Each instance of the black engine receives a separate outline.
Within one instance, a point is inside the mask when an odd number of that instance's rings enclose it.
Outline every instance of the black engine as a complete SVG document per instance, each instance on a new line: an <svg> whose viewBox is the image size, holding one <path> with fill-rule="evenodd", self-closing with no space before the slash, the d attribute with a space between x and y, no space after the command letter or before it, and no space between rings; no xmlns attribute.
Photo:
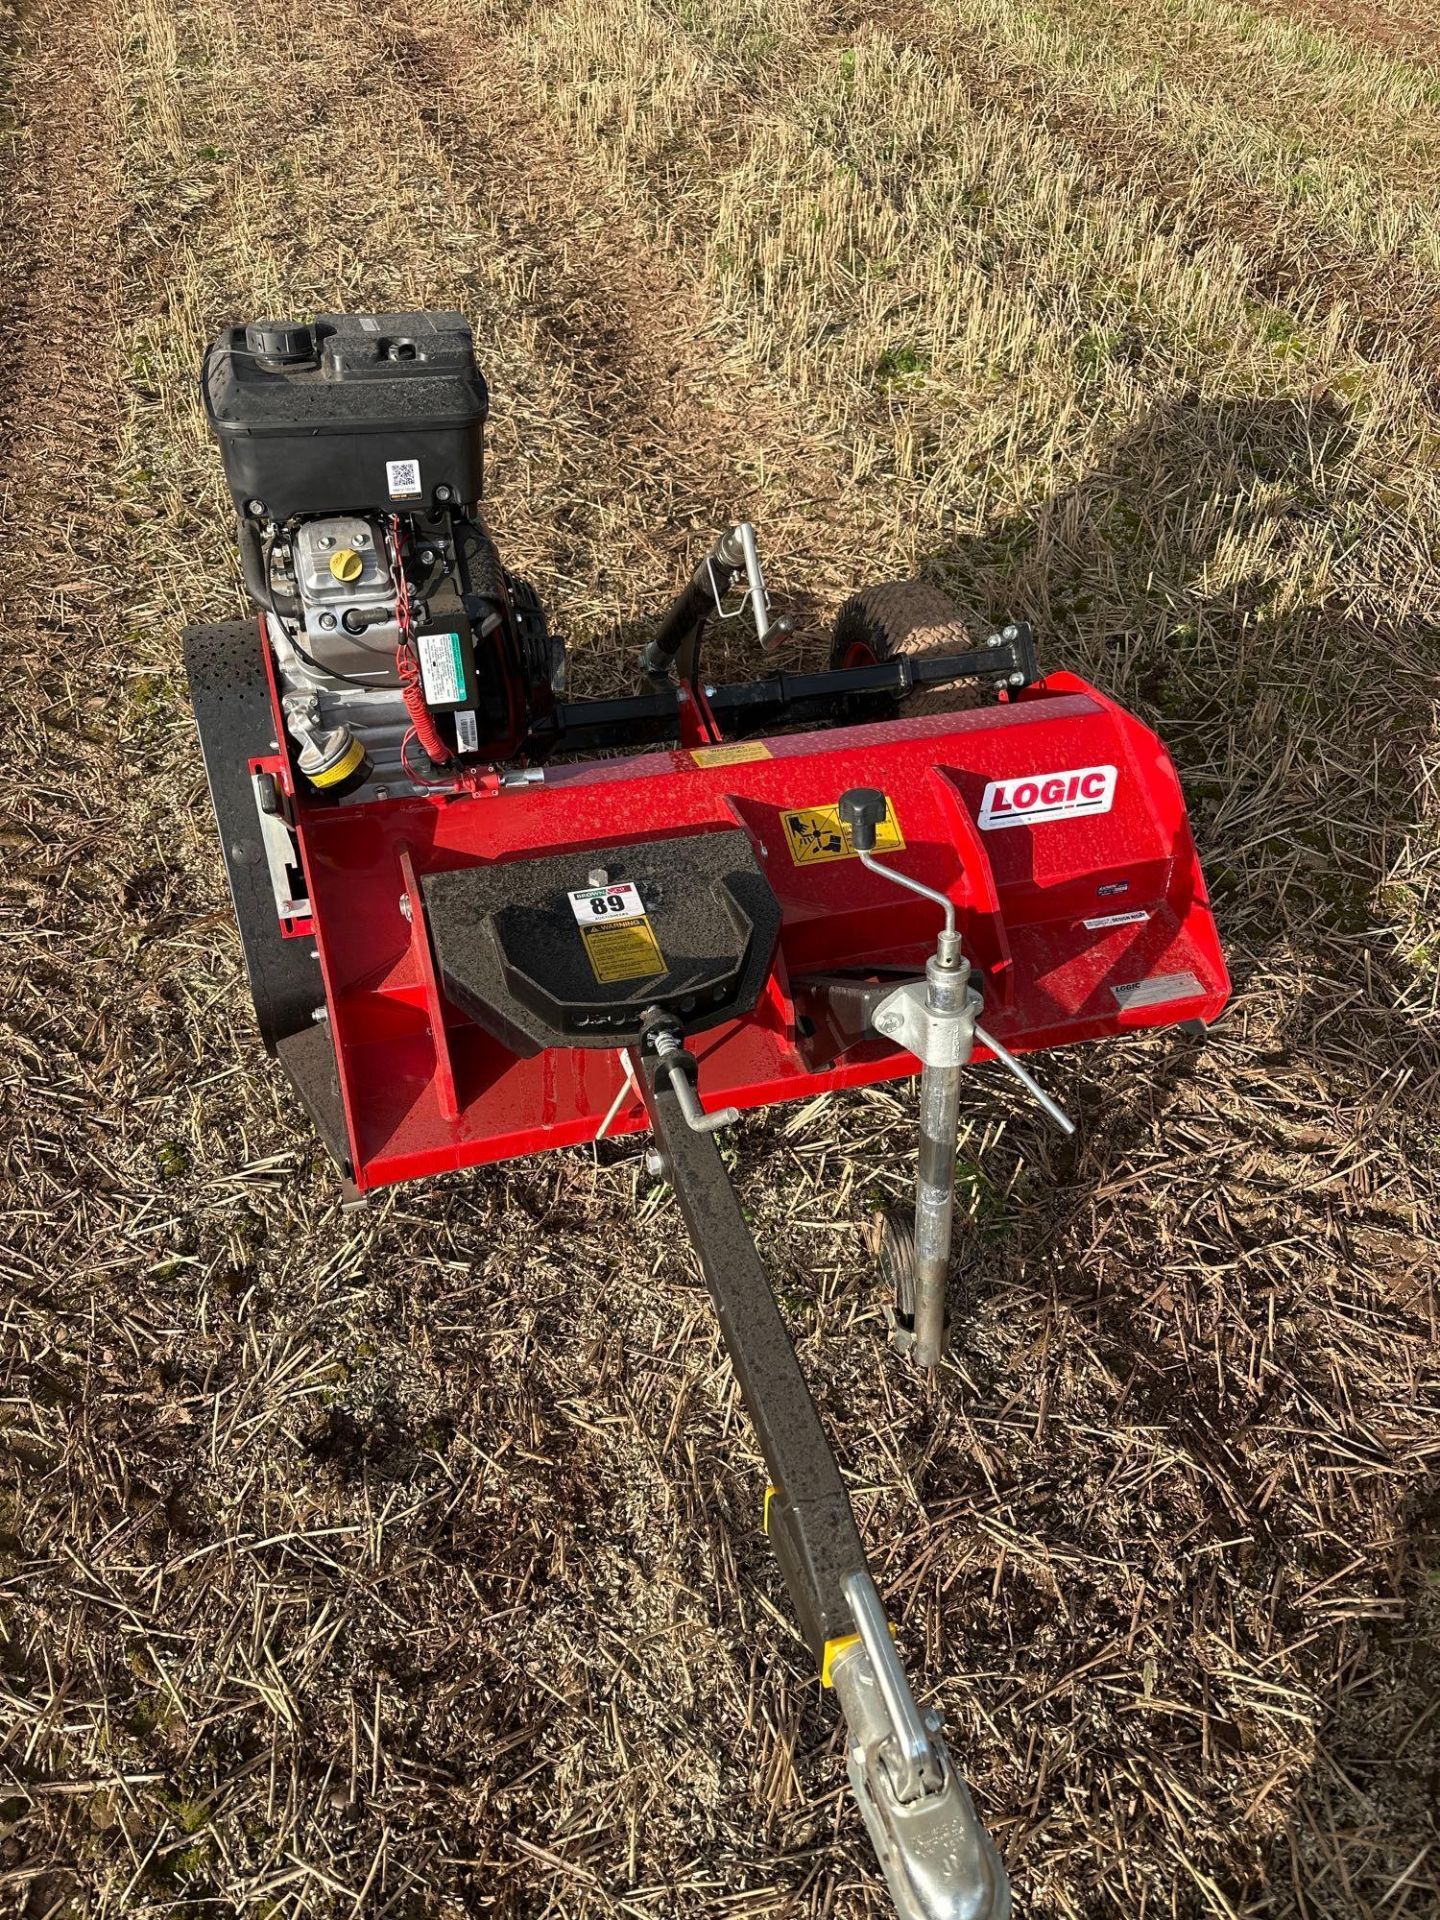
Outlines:
<svg viewBox="0 0 1440 1920"><path fill-rule="evenodd" d="M563 648L549 633L539 599L529 585L507 574L479 513L488 395L463 315L320 315L314 323L268 322L230 328L209 347L201 373L204 398L237 511L246 588L265 617L300 770L314 792L336 799L372 783L435 785L459 767L506 762L520 754L533 722L550 709L563 673Z"/></svg>

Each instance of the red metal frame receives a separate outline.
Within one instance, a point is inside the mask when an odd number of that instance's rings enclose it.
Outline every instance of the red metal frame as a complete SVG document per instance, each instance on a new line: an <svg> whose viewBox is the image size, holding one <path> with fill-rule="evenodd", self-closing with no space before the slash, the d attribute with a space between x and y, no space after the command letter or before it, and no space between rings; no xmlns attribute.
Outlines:
<svg viewBox="0 0 1440 1920"><path fill-rule="evenodd" d="M694 1038L703 1105L751 1107L912 1074L914 1057L875 1038L825 1061L797 1018L791 981L810 973L921 966L934 945L936 910L867 872L853 856L796 866L779 818L785 809L832 805L847 787L877 786L889 796L906 844L893 860L955 901L964 947L985 989L987 1026L1020 1053L1218 1015L1230 987L1175 771L1157 736L1076 676L1060 673L998 706L744 743L754 756L705 765L717 733L702 696L686 689L682 746L616 759L549 766L540 782L461 795L419 795L322 806L303 795L285 768L334 1039L356 1186L362 1189L593 1139L623 1082L623 1066L612 1050L554 1050L520 1060L447 1001L433 961L417 878L427 872L739 826L749 832L783 910L782 934L766 989L752 1014ZM1100 765L1117 768L1113 805L1103 813L983 832L977 823L988 782ZM611 1124L613 1134L644 1129L645 1111L634 1091Z"/></svg>

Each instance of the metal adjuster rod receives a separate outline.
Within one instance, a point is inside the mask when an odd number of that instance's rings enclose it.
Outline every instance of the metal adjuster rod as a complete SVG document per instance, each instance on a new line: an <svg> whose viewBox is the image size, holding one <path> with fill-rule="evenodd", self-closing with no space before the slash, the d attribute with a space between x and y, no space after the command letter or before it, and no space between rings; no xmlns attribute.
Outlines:
<svg viewBox="0 0 1440 1920"><path fill-rule="evenodd" d="M673 1047L659 1054L652 1034L628 1055L650 1117L656 1145L699 1260L730 1360L760 1445L773 1489L766 1502L766 1527L811 1655L837 1691L846 1719L849 1776L901 1920L1005 1920L1011 1910L1005 1873L945 1747L938 1716L922 1714L912 1697L867 1565L847 1492L712 1132L694 1129L678 1089L687 1085L691 1056Z"/></svg>
<svg viewBox="0 0 1440 1920"><path fill-rule="evenodd" d="M926 970L925 985L905 984L879 1003L872 1018L876 1031L912 1051L921 1060L920 1133L915 1192L913 1333L909 1348L918 1366L935 1367L942 1358L946 1339L946 1300L953 1231L955 1157L957 1152L960 1071L969 1061L978 1037L1067 1133L1075 1131L1069 1119L1014 1056L977 1023L983 1000L970 988L970 969L961 952L954 905L947 895L878 860L874 854L878 830L887 815L888 803L882 792L854 788L840 797L839 816L864 867L882 878L940 906L945 922Z"/></svg>
<svg viewBox="0 0 1440 1920"><path fill-rule="evenodd" d="M946 1337L946 1300L952 1239L960 1074L971 1055L980 1000L970 990L970 968L961 953L954 906L949 897L874 858L877 833L888 812L884 794L859 788L841 796L838 813L863 864L877 875L941 906L945 918L935 953L927 964L925 985L900 987L875 1010L875 1029L913 1051L922 1062L919 1149L915 1190L913 1359L921 1367L934 1368L943 1356Z"/></svg>

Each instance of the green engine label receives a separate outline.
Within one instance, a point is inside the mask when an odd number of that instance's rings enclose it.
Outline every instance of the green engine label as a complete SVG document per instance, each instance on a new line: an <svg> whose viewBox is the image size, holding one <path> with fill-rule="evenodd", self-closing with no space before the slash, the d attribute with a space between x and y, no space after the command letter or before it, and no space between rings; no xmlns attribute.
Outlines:
<svg viewBox="0 0 1440 1920"><path fill-rule="evenodd" d="M450 706L462 703L468 698L464 658L459 634L455 632L420 634L417 641L424 697L428 705L436 707Z"/></svg>

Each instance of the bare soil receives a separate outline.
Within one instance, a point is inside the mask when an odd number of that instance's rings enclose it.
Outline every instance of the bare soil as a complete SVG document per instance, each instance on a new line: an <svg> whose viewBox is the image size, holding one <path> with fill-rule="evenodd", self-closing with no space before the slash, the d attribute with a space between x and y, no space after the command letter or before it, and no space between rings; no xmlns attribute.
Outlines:
<svg viewBox="0 0 1440 1920"><path fill-rule="evenodd" d="M966 70L968 124L1056 142L1084 222L1112 221L1127 189L1181 274L1213 258L1259 346L1168 333L1153 251L1080 290L1075 416L1114 407L1090 463L959 533L918 506L900 464L862 485L805 381L843 325L838 305L816 314L805 363L761 353L715 286L689 147L641 149L642 26L715 76L694 128L718 176L844 62L858 36L960 62L938 8L757 8L740 35L722 8L596 10L590 88L634 57L632 108L594 125L542 87L547 9L449 0L434 14L32 0L8 30L0 232L0 755L3 1386L0 1415L0 1916L682 1916L849 1920L886 1911L844 1781L834 1719L795 1637L759 1522L763 1474L671 1202L624 1144L433 1183L345 1214L331 1170L255 1041L177 667L179 625L239 604L216 468L187 386L208 330L253 308L422 300L471 310L495 388L491 511L504 549L541 583L589 690L621 687L644 616L718 523L753 512L808 660L852 587L911 571L1042 624L1046 659L1094 672L1158 723L1181 764L1237 987L1213 1036L1081 1051L1044 1067L1081 1129L1062 1147L987 1073L967 1087L954 1362L922 1389L887 1356L865 1245L871 1212L910 1180L914 1097L903 1087L755 1117L735 1137L735 1169L901 1633L1034 1916L1420 1920L1440 1909L1440 1442L1435 700L1440 621L1434 280L1367 261L1233 179L1189 176L1161 143L995 55ZM954 492L991 458L958 410L876 372L906 335L861 342L854 434L959 440ZM915 324L901 267L857 235L848 277L895 288L896 328ZM1324 3L1327 17L1385 47L1399 15ZM925 188L897 170L875 186L876 227ZM994 245L995 301L1024 305ZM995 218L980 194L936 219Z"/></svg>

